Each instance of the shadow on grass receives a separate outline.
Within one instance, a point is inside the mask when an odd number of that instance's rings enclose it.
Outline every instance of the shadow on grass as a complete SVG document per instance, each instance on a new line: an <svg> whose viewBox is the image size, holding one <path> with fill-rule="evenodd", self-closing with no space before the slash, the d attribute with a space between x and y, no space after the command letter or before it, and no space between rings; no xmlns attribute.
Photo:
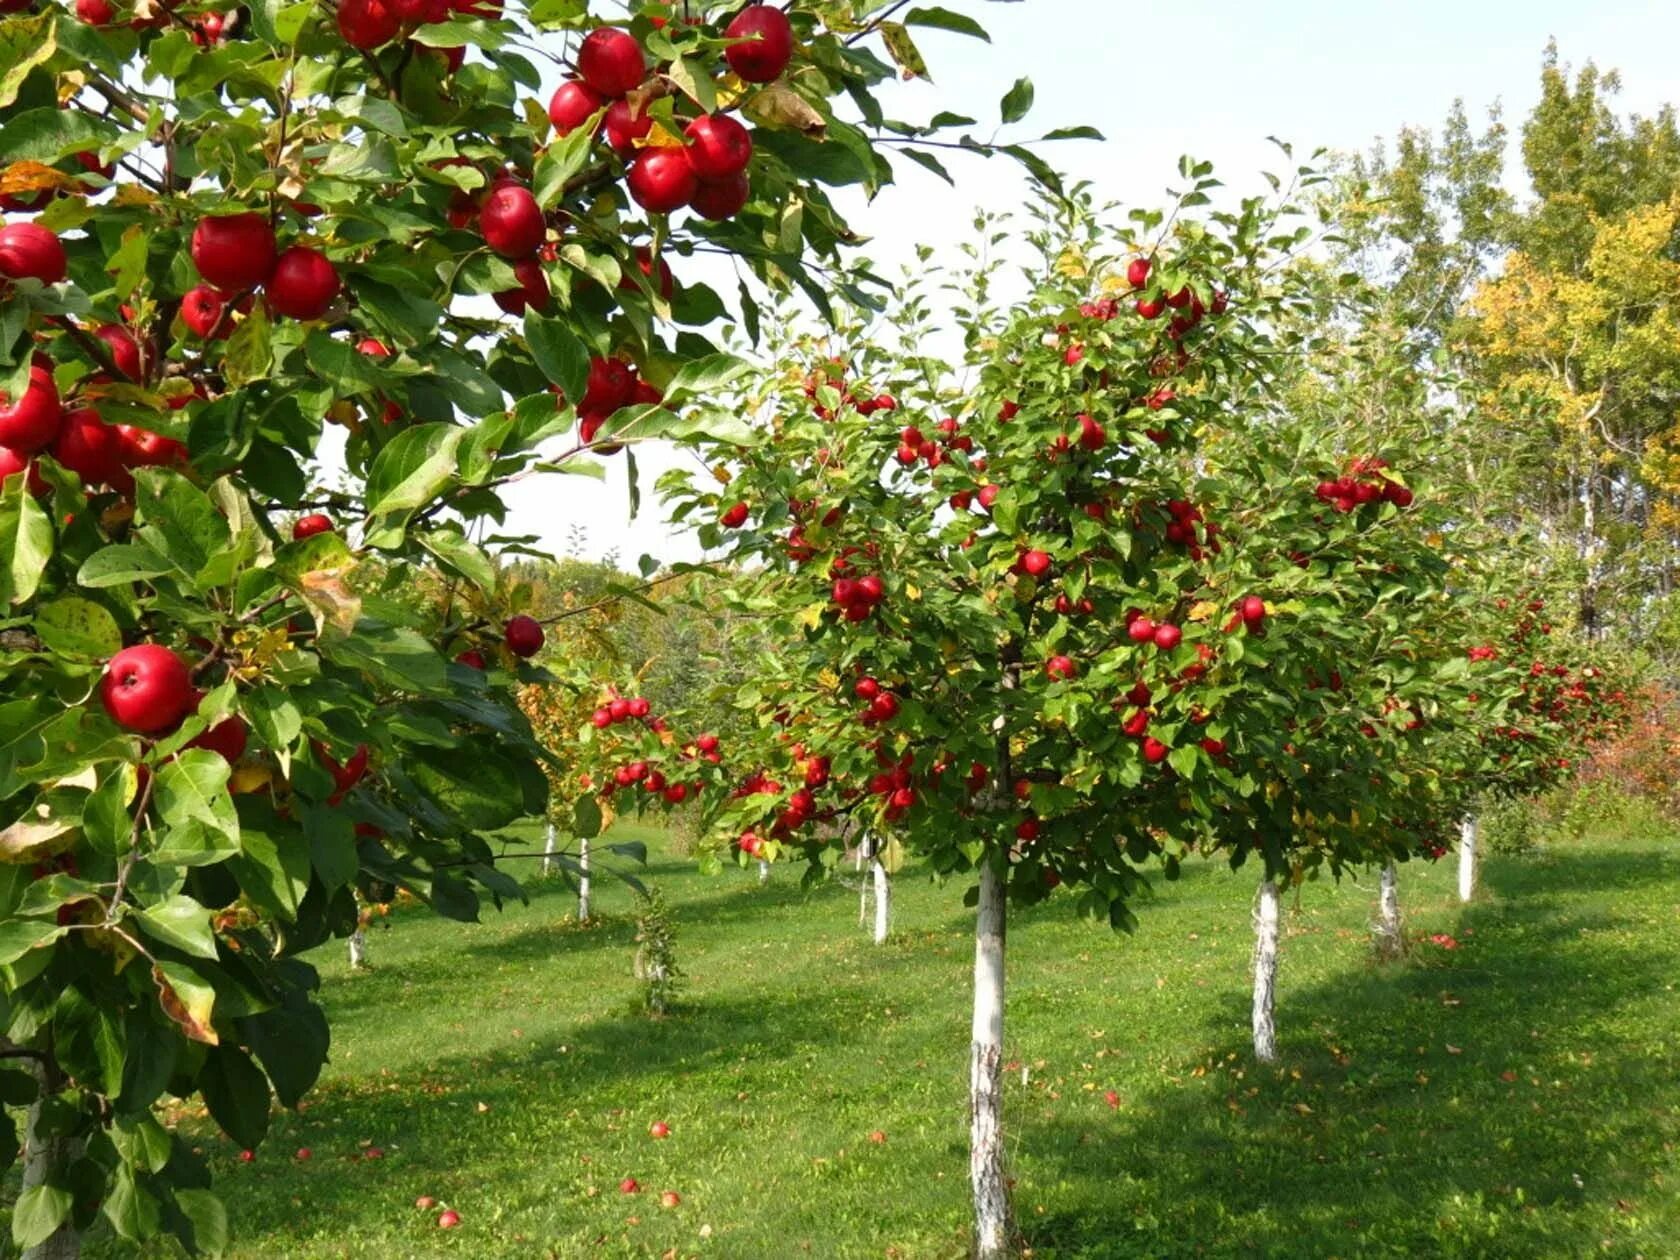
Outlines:
<svg viewBox="0 0 1680 1260"><path fill-rule="evenodd" d="M1601 1029L1605 1014L1649 1003L1653 1027L1661 1025L1663 995L1680 969L1680 933L1665 951L1628 947L1616 908L1570 900L1570 892L1612 893L1657 877L1629 866L1655 866L1668 881L1680 874L1680 862L1651 862L1647 849L1636 860L1609 852L1553 855L1543 864L1489 863L1488 900L1463 910L1457 952L1424 954L1409 964L1350 972L1307 990L1279 990L1280 1069L1253 1066L1243 1010L1208 1028L1209 1058L1183 1064L1176 1083L1130 1101L1110 1134L1099 1136L1068 1122L1027 1123L1015 1130L1026 1179L1083 1189L1082 1197L1028 1223L1028 1236L1041 1260L1195 1257L1560 1257L1637 1254L1637 1245L1614 1251L1613 1235L1649 1196L1680 1129L1668 1101L1680 1070L1680 1048L1669 1038L1638 1045Z"/></svg>

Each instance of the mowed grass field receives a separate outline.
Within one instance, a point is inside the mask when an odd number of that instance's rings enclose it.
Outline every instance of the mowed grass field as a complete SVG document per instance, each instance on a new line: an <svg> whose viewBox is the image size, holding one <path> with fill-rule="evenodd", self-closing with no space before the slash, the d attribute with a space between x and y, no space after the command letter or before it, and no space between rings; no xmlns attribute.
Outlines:
<svg viewBox="0 0 1680 1260"><path fill-rule="evenodd" d="M1367 942L1375 882L1307 885L1289 900L1279 995L1282 1066L1257 1071L1246 1045L1252 875L1204 865L1157 889L1132 938L1075 920L1069 895L1016 917L1010 927L1008 1128L1018 1211L1034 1257L1680 1257L1680 843L1600 838L1521 859L1490 858L1477 905L1456 904L1451 863L1401 868L1413 954L1400 965L1374 965ZM836 885L802 892L796 870L779 867L766 888L747 870L708 879L662 848L658 833L625 829L654 847L647 876L664 887L676 915L687 986L679 1012L657 1023L634 1011L629 892L608 878L597 880L599 922L580 929L563 885L536 888L532 901L464 927L408 910L370 934L371 973L350 975L340 945L318 957L335 1038L331 1064L302 1114L282 1113L252 1165L204 1121L189 1122L222 1179L240 1257L489 1257L956 1258L967 1252L966 1111L970 926L959 881L938 887L913 868L899 877L894 939L879 949L858 929L856 892ZM443 1206L460 1211L462 1227L443 1233L434 1222ZM1427 943L1430 933L1451 933L1457 949Z"/></svg>

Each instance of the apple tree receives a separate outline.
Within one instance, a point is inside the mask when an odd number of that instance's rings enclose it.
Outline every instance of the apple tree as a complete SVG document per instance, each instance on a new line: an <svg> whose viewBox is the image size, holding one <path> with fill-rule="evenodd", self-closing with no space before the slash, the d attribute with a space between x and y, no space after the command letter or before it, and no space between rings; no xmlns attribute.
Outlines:
<svg viewBox="0 0 1680 1260"><path fill-rule="evenodd" d="M1215 184L1208 167L1185 161L1179 205L1106 223L1081 195L1049 191L1026 227L982 216L962 271L913 277L881 325L849 320L821 336L788 335L776 346L777 370L740 392L739 407L758 421L752 443L731 447L698 438L712 481L683 471L665 481L677 513L736 565L733 606L762 620L774 645L737 701L757 719L758 744L736 754L750 774L716 810L719 831L738 854L805 857L819 870L839 861L838 837L859 826L895 837L941 874L973 873L976 943L971 1079L971 1167L977 1255L1008 1256L1015 1248L1000 1130L1006 906L1036 903L1066 885L1083 913L1127 929L1146 868L1161 862L1169 878L1198 849L1260 850L1272 873L1288 867L1304 777L1330 777L1295 747L1309 732L1353 726L1356 713L1330 686L1336 663L1377 634L1365 623L1387 592L1374 562L1342 563L1352 539L1379 530L1412 505L1399 473L1364 515L1329 514L1313 497L1324 441L1272 405L1277 366L1302 350L1290 315L1308 301L1312 273L1287 265L1315 234L1288 196L1199 214ZM1371 834L1332 818L1326 796L1317 859L1335 865L1365 860ZM1435 583L1440 565L1421 564L1407 588ZM1348 792L1384 802L1384 781ZM1025 252L1024 284L1005 267ZM1315 681L1326 699L1302 703Z"/></svg>
<svg viewBox="0 0 1680 1260"><path fill-rule="evenodd" d="M228 1228L205 1162L152 1114L162 1096L197 1097L238 1145L260 1142L275 1098L292 1106L316 1079L330 1043L306 949L356 929L356 896L406 889L454 919L520 892L484 833L547 809L549 756L515 701L545 632L517 602L495 600L496 555L530 544L504 535L502 487L517 478L588 471L640 441L734 424L707 396L742 365L717 351L707 331L729 308L693 270L701 253L734 262L740 320L754 327L764 294L797 288L824 309L831 290L871 300L841 255L854 237L829 196L836 185L872 191L892 178L885 145L933 163L921 144L939 129L889 119L873 95L899 64L923 70L907 26L837 0L784 4L457 0L341 0L336 4L13 0L0 23L0 616L0 946L8 1103L31 1103L14 1240L39 1254L66 1255L100 1215L125 1240L172 1233L194 1252L221 1250ZM930 6L901 18L974 34L974 19Z"/></svg>

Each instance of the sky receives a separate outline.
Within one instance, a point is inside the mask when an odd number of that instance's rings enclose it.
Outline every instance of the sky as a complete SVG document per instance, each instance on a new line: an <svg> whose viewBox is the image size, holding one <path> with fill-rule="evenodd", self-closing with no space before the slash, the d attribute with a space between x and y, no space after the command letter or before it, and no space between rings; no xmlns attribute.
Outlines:
<svg viewBox="0 0 1680 1260"><path fill-rule="evenodd" d="M1576 69L1588 60L1622 73L1621 110L1645 114L1680 98L1680 6L1666 0L1415 0L1405 6L1356 0L943 0L944 7L975 17L991 32L991 44L928 29L914 32L934 81L892 85L883 96L888 116L917 119L945 109L994 125L1001 96L1022 75L1035 83L1034 109L1005 137L1016 140L1083 123L1100 129L1106 141L1046 145L1046 156L1067 174L1093 182L1099 200L1160 205L1182 153L1212 161L1219 177L1244 192L1263 191L1257 172L1284 169L1268 135L1289 140L1300 158L1318 148L1360 150L1408 125L1435 127L1458 98L1477 124L1498 104L1514 134L1538 97L1539 68L1547 39L1556 39L1562 61ZM594 558L612 554L627 568L644 552L666 560L698 558L693 541L667 528L651 492L632 522L622 457L613 459L604 483L580 477L541 477L512 488L510 533L533 533L558 552L581 533L581 554ZM1020 202L1024 186L1012 163L951 154L956 189L904 161L897 181L868 203L860 196L842 204L853 227L872 239L866 252L892 276L921 240L939 246L938 224L963 230L977 204L1000 209ZM644 491L673 456L645 446L638 455ZM1523 190L1513 134L1512 188Z"/></svg>

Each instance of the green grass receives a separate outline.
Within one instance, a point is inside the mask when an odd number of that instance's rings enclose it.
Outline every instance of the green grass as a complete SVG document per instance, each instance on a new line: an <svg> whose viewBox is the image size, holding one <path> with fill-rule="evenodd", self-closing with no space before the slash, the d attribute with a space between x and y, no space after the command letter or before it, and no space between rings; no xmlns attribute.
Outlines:
<svg viewBox="0 0 1680 1260"><path fill-rule="evenodd" d="M1283 1067L1257 1071L1246 1046L1250 876L1205 866L1158 890L1133 938L1073 920L1066 895L1014 920L1010 940L1008 1129L1019 1216L1037 1257L1676 1257L1680 1239L1680 845L1602 840L1486 864L1483 900L1462 911L1452 896L1450 866L1402 869L1402 893L1411 933L1454 932L1457 951L1421 944L1403 965L1374 966L1365 939L1375 883L1307 886L1286 924L1279 1011ZM688 985L680 1013L659 1023L633 1012L627 891L598 880L600 924L580 930L560 886L469 928L406 912L371 936L372 973L350 976L338 947L319 957L335 1039L331 1065L302 1114L280 1114L255 1164L242 1167L227 1139L200 1127L229 1204L239 1257L502 1257L939 1258L965 1255L968 921L958 882L938 888L912 871L900 878L894 941L875 949L857 927L856 894L835 886L806 895L786 868L764 889L748 871L705 879L643 832L677 916ZM412 1201L423 1193L461 1211L464 1227L445 1235ZM669 1141L648 1138L653 1120L671 1124ZM655 1201L669 1187L684 1199L673 1211ZM632 1198L616 1187L629 1174L644 1188ZM386 1152L377 1162L356 1158L367 1142Z"/></svg>

